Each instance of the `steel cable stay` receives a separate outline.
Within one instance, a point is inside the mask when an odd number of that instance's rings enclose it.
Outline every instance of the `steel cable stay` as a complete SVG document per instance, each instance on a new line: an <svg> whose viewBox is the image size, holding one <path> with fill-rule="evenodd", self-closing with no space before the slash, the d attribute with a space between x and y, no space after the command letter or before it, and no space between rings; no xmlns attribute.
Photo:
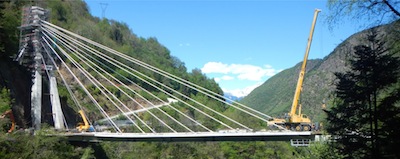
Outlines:
<svg viewBox="0 0 400 159"><path fill-rule="evenodd" d="M168 114L163 111L157 107L155 108L157 108L166 115L174 121L186 129L191 132L193 132L193 131L175 119ZM88 65L90 64L87 64L89 67L105 79L110 83L116 88L117 86L103 75L91 66ZM115 95L108 91L120 104L126 106L124 107L128 107L118 99ZM166 126L171 128L173 130L171 131L178 132L175 130L171 127L164 121L163 121L166 125ZM129 118L130 117L128 117L126 112L122 112L125 116ZM80 55L79 55L77 56L82 56ZM147 109L145 108L144 108L142 109ZM85 60L84 62L86 63ZM136 125L135 122L134 124Z"/></svg>
<svg viewBox="0 0 400 159"><path fill-rule="evenodd" d="M148 113L150 113L162 123L169 128L170 128L171 131L176 132L176 130L175 130L163 121L160 119L155 115L150 112ZM167 115L164 111L165 114L180 125L184 127L188 130L192 132L194 132L188 128L184 125L175 119L173 118L168 114ZM70 50L73 52L78 52L75 50ZM97 71L95 68L94 71ZM61 39L58 40L62 41ZM114 97L118 100L115 96ZM125 115L125 112L121 112L124 113ZM113 83L110 81L109 81L109 82ZM103 77L105 78L104 75ZM107 78L106 80L108 80ZM144 106L143 108L145 108Z"/></svg>
<svg viewBox="0 0 400 159"><path fill-rule="evenodd" d="M21 25L20 42L18 53L13 59L22 67L27 67L28 72L34 73L33 78L31 106L32 127L34 132L40 129L42 123L54 124L54 128L57 132L44 132L47 137L55 136L64 138L71 142L83 143L108 141L113 142L195 142L218 141L290 141L294 144L302 142L309 144L320 132L308 131L301 132L298 130L311 130L301 127L297 130L285 129L288 125L281 125L283 119L275 118L224 96L223 92L213 80L195 70L191 73L186 70L179 60L170 59L172 55L159 47L146 46L142 48L134 44L139 39L129 36L125 37L123 42L116 42L111 39L104 38L91 40L85 37L90 29L86 29L78 35L74 29L70 31L49 22L49 10L36 6L27 6L23 8L24 14ZM52 116L41 119L46 112L52 112ZM71 117L79 117L78 121L74 121ZM303 114L299 111L300 117L307 118ZM145 43L152 41L144 38ZM81 121L75 128L74 123ZM79 115L75 116L77 108ZM313 21L312 32L315 25ZM309 46L306 51L308 56ZM294 120L285 120L291 122Z"/></svg>
<svg viewBox="0 0 400 159"><path fill-rule="evenodd" d="M124 70L128 73L145 82L150 85L151 85L156 88L157 86L145 80L137 75L136 75L131 72L132 71L138 74L143 77L147 78L147 79L172 91L189 100L203 107L220 116L240 126L245 129L252 131L252 129L234 120L219 112L214 110L207 106L183 94L178 91L175 90L170 87L165 85L160 82L149 77L138 71L133 69L125 64L122 63L110 57L99 51L95 50L98 54L94 54L97 56L99 54L112 61L118 64L118 65L113 64L118 67L119 67ZM219 123L230 129L234 129L233 128L225 123L221 122ZM125 68L122 68L120 67L122 66L126 67ZM131 71L129 71L128 71L125 69L126 68L129 70ZM165 92L164 90L160 89L161 90Z"/></svg>
<svg viewBox="0 0 400 159"><path fill-rule="evenodd" d="M41 58L43 64L45 68L43 69L45 69L48 80L49 82L51 79L49 69L48 67L47 69L48 64L46 62L45 58ZM63 113L61 113L63 120L62 118L63 122L63 123L67 130L69 129L65 117ZM48 51L45 47L42 42L40 43L43 48L44 48L47 55L50 60L51 58L51 62L55 61L54 60L50 55L49 57Z"/></svg>
<svg viewBox="0 0 400 159"><path fill-rule="evenodd" d="M154 133L156 133L153 128L152 128L147 124L138 116L134 113L133 114L133 116L137 119L151 131ZM133 111L119 100L119 104L120 102L125 108L126 110L127 108L128 112L133 112ZM124 95L128 96L128 98L132 98L130 99L136 103L136 104L141 105L140 103L139 103L128 95L128 93L127 95L125 91L124 93L123 91ZM112 82L111 83L108 79L107 81L109 82L116 88L122 92L123 90L121 89L116 85ZM94 64L91 65L93 65L99 69L103 70L102 69L102 68ZM123 112L121 112L125 115L126 115L129 113ZM108 72L105 72L107 74L112 77ZM91 64L92 62L88 60ZM82 57L84 57L83 55ZM104 72L104 70L102 71Z"/></svg>
<svg viewBox="0 0 400 159"><path fill-rule="evenodd" d="M170 105L168 105L168 106L177 111L182 115L188 118L192 121L201 126L205 129L209 131L211 131L211 130L203 126L199 123L196 121L192 119L188 116L182 112L178 110ZM111 77L115 80L118 81L119 84L123 85L127 88L129 89L136 94L140 96L144 99L146 100L146 99L139 94L138 94L133 90L127 86L122 82L105 71ZM150 92L143 88L131 81L130 82L136 86L141 88L143 90L150 94L154 97L158 99L160 101L165 102ZM85 54L95 61L99 62L99 63L105 67L106 67L114 72L116 71L114 70L100 62L96 59L89 55ZM127 80L130 80L125 77L117 72L116 73ZM130 96L125 93L125 91L121 90L126 95L131 98ZM76 43L74 44L81 45L78 40L78 44ZM69 39L74 41L76 39L71 39L73 38ZM148 101L151 105L151 102L147 100ZM119 89L121 88L116 87ZM86 47L85 49L87 49ZM101 69L100 67L99 69ZM140 104L139 102L138 104Z"/></svg>
<svg viewBox="0 0 400 159"><path fill-rule="evenodd" d="M136 84L132 81L128 79L122 75L118 73L116 74L118 74L124 78L126 80L127 80L133 84L139 87L140 87L140 86ZM198 123L197 121L191 120L193 121L197 124L200 124L200 126L204 127L203 128L209 131L213 131L203 126L201 125L203 124ZM208 115L203 113L205 112L203 112L192 106L191 107L199 111L205 115ZM129 87L124 84L126 87L132 91L133 91L133 90L129 88ZM144 90L148 92L147 90L142 88ZM176 110L177 110L177 109L171 106L173 108ZM186 114L182 114L184 115L188 117ZM170 94L168 94L172 96L174 95ZM176 98L176 97L174 98L178 100L180 100ZM123 84L122 82L119 83ZM185 102L184 102L184 103L188 104ZM210 117L212 116L207 116ZM94 59L93 57L92 59ZM158 89L160 89L159 87ZM181 102L183 102L182 100Z"/></svg>
<svg viewBox="0 0 400 159"><path fill-rule="evenodd" d="M241 124L228 117L227 117L221 113L218 112L191 98L175 90L170 87L165 85L160 82L149 77L138 71L133 69L126 65L110 57L106 56L109 60L114 62L118 64L117 67L118 67L129 73L130 75L134 76L139 79L152 86L167 94L172 95L166 91L158 87L154 84L149 82L148 80L152 81L153 82L164 87L165 88L170 90L191 101L213 112L214 113L219 115L241 126L249 129L248 127ZM223 125L231 129L233 129L230 125L229 127L226 123L223 123ZM132 71L142 76L143 77L138 76L138 75L132 73L131 71ZM147 80L143 79L142 77L149 79ZM126 67L124 68L120 67L122 66Z"/></svg>
<svg viewBox="0 0 400 159"><path fill-rule="evenodd" d="M96 46L115 55L128 59L132 62L157 73L177 82L184 85L188 87L196 90L210 97L225 103L226 104L230 106L232 106L240 110L243 110L228 102L227 102L215 97L216 96L223 98L231 102L250 110L258 114L268 118L272 118L272 117L265 114L252 108L225 97L219 94L205 88L181 78L174 75L170 73L153 66L136 59L132 57L114 50L103 45L97 43L91 40L69 31L61 28L52 24L55 27L72 35ZM249 112L244 111L244 112L255 117L254 115ZM211 93L213 95L211 95L207 93ZM264 121L266 121L265 118ZM207 91L205 92L202 91Z"/></svg>
<svg viewBox="0 0 400 159"><path fill-rule="evenodd" d="M181 114L189 118L190 119L190 117L189 117L185 114L181 112L175 108L169 105L170 107L177 111ZM203 126L202 127L209 131L211 131L211 130ZM192 118L191 120L193 121L197 124L200 124L198 122L193 120ZM162 99L160 99L157 97L160 101ZM149 102L151 101L148 101L148 100L144 98L146 100ZM96 59L94 58L92 57L92 59ZM117 79L115 77L112 78ZM119 81L119 83L123 83L121 82ZM144 89L144 90L148 92L148 91ZM127 88L131 89L128 87L127 87ZM131 90L133 91L132 88ZM140 95L139 93L138 95ZM192 130L191 132L193 132ZM201 127L201 124L200 125Z"/></svg>
<svg viewBox="0 0 400 159"><path fill-rule="evenodd" d="M197 101L196 101L185 95L157 81L141 73L114 59L110 57L106 56L105 57L109 60L111 60L107 62L114 63L115 66L116 66L133 76L148 84L157 89L169 95L173 95L164 90L152 83L142 78L143 77L144 77L172 91L173 91L178 94L204 107L217 114L221 114L223 116L221 113L217 112L214 110ZM216 119L217 118L211 117L217 121L221 122L220 123L228 128L233 129L231 126L229 126L225 123ZM142 77L132 73L131 71L132 71L142 76ZM196 110L200 110L197 108L193 107L191 108L195 108ZM120 66L124 66L126 68L124 68ZM116 62L118 65L115 64ZM126 70L129 69L130 71ZM210 117L212 116L207 115Z"/></svg>
<svg viewBox="0 0 400 159"><path fill-rule="evenodd" d="M94 71L100 75L102 75L95 69L84 60L78 57L79 55L75 53L78 53L77 50L72 49L74 48L69 48L72 46L68 46L62 39L56 38L64 45L62 46L68 47L68 48L71 52L72 53L82 62L83 62L88 66ZM125 112L111 99L109 97L106 93L102 92L110 101L111 102L116 106L118 110L120 110L125 117L131 122L143 133L146 133L128 116L127 116ZM127 108L127 106L121 102L118 98L100 83L97 79L92 76L90 77L97 83L110 95L122 105L126 108Z"/></svg>
<svg viewBox="0 0 400 159"><path fill-rule="evenodd" d="M44 68L48 79L46 80L50 81L51 79L50 75L49 68L47 68L48 64L46 62L45 58L41 58L43 64L45 68ZM62 114L63 122L63 123L67 130L69 129L68 126L67 121L66 123L65 117L63 113L60 114ZM48 50L44 47L43 43L40 43L43 48L44 48L47 55L48 55L48 51L47 53ZM48 56L49 59L51 59L51 61L55 61L54 60L51 56Z"/></svg>
<svg viewBox="0 0 400 159"><path fill-rule="evenodd" d="M228 103L220 98L214 97L217 96L223 97L223 96L204 88L197 85L191 83L162 70L158 69L153 66L144 63L140 61L128 56L111 49L108 48L97 43L91 41L85 38L80 36L63 29L56 26L54 28L49 25L42 25L48 28L58 29L62 31L73 35L73 36L83 40L102 49L120 57L130 61L143 67L157 73L177 82L204 94L219 101L229 105L233 104ZM237 109L263 121L267 122L269 121L261 117L239 107L233 105L233 106ZM157 81L155 81L146 76L144 76L146 78L162 86L171 90L173 90L173 89L161 83L157 83ZM248 127L241 124L236 121L232 120L231 121L247 129L249 129ZM271 117L262 113L255 111L254 112L269 118ZM107 58L111 60L114 60L106 55L102 54L101 56L105 56L105 58ZM222 114L219 114L219 112L215 113L224 117L227 117ZM125 67L133 71L133 70L125 65L124 67ZM276 125L274 125L279 128L283 129L285 129ZM188 98L187 96L183 95L184 96L182 97ZM198 86L200 89L194 88ZM190 100L194 102L193 99L188 99ZM252 108L248 108L252 111L253 111ZM117 61L114 62L121 64ZM95 56L99 57L99 54ZM143 76L144 75L140 73L139 74ZM210 93L214 94L212 95L208 94ZM128 73L129 71L124 70ZM178 92L177 94L182 95ZM204 90L208 92L201 91ZM196 101L195 103L200 103ZM240 102L239 105L241 105ZM248 107L243 107L246 108Z"/></svg>
<svg viewBox="0 0 400 159"><path fill-rule="evenodd" d="M98 108L102 114L105 118L109 119L109 121L113 127L115 131L121 133L121 131L117 125L112 121L108 115L104 110L99 104L96 100L90 93L79 79L73 72L65 62L59 55L57 52L54 52L55 54L65 67L70 73L78 83L80 86L92 101ZM48 42L46 39L46 38L49 39L54 45L56 47L64 54L66 54L66 52L57 44L53 41L52 40L46 33L42 32L45 37L45 38L41 37L46 41L47 44ZM49 43L48 45L51 47L51 46Z"/></svg>
<svg viewBox="0 0 400 159"><path fill-rule="evenodd" d="M66 81L65 78L61 72L59 68L53 58L53 57L50 56L49 51L45 48L43 43L41 43L44 48L47 55L51 60L62 80L74 103L78 108L79 110L83 110L82 106L81 105L72 91L72 90L69 85ZM50 48L53 52L55 55L56 53L56 52L44 38L42 36L42 38L46 43L49 49ZM92 123L90 119L89 118L88 121L91 125ZM68 127L67 125L66 127ZM57 56L58 58L58 55Z"/></svg>
<svg viewBox="0 0 400 159"><path fill-rule="evenodd" d="M252 113L242 109L236 106L221 99L222 98L226 98L225 97L207 89L192 83L174 75L150 65L143 62L134 58L116 51L111 49L107 47L92 41L88 39L76 34L62 28L49 23L49 25L52 25L57 28L72 35L96 46L103 49L104 50L126 59L128 59L132 62L141 66L145 68L153 71L168 78L188 87L200 92L208 96L226 104L244 112L250 115L266 122L268 122L269 121L256 115ZM227 99L227 100L254 112L258 114L268 118L273 118L269 116L254 109L229 99ZM206 91L212 94L214 95L211 95L203 91ZM201 90L194 88L196 87L201 89ZM214 97L216 96L220 97L220 98ZM276 124L273 125L277 126Z"/></svg>
<svg viewBox="0 0 400 159"><path fill-rule="evenodd" d="M60 60L64 65L73 77L75 78L76 76L65 62L61 57L61 55L60 57L56 51L55 53ZM55 42L50 39L50 40L62 53L64 50L62 48L55 44ZM100 109L99 109L103 116L106 117L108 116L105 111L103 111ZM114 128L115 126L113 127L116 132L118 132L119 128L118 127ZM79 84L80 83L82 82L77 78L76 78ZM90 98L91 94L85 91L88 95ZM43 35L47 36L46 38L49 38L47 37L49 36L43 33ZM47 43L48 43L47 40L42 37L46 42ZM100 108L102 107L98 105L98 108ZM94 104L96 102L97 104L97 102L95 99L94 102L95 100ZM94 97L93 99L91 99L93 103L93 101ZM49 44L50 48L52 47ZM81 71L83 74L82 70L78 70ZM83 88L84 90L87 88ZM82 108L83 114L84 112ZM82 89L82 84L81 87ZM97 106L96 103L95 105Z"/></svg>
<svg viewBox="0 0 400 159"><path fill-rule="evenodd" d="M70 55L65 55L77 68L83 70L86 75L85 76L95 85L97 89L99 89L104 96L113 104L117 107L117 109L123 113L124 113L122 109L110 98L108 94L109 94L113 95L109 90L104 87L101 83L88 72L79 64L72 58L68 56ZM137 126L136 124L130 117L126 116L128 120L129 120L134 124ZM61 39L57 38L56 39L60 42L65 46L68 47L70 46L66 46ZM71 48L66 48L68 49L72 52L76 51L75 50L71 50ZM141 132L144 133L144 131L139 127L138 127ZM84 62L86 61L84 61L80 59L80 61ZM114 96L116 100L117 99L119 98L117 98ZM103 91L107 91L107 93L105 92Z"/></svg>
<svg viewBox="0 0 400 159"><path fill-rule="evenodd" d="M79 56L84 57L85 59L86 60L82 60L80 57L79 60L81 61L86 63L86 64L87 65L98 74L101 76L102 76L102 78L106 80L110 83L116 87L117 87L117 86L103 75L91 66L92 65L87 64L86 62L87 58L81 55L78 51L71 48L72 49L71 52L79 53L80 55L76 55ZM191 130L181 123L167 114L166 115L168 116L173 120L191 132L194 132ZM109 94L113 95L113 96L116 100L127 108L127 106L122 103L117 97L107 90ZM66 45L61 38L60 40L59 38L60 42L64 43L64 45ZM176 131L171 128L172 131L176 132ZM126 113L122 111L123 114L127 114ZM96 65L96 67L100 67L98 66ZM169 127L168 125L165 126ZM89 60L88 60L89 62L91 61ZM103 87L106 89L104 86ZM156 117L155 115L154 117Z"/></svg>
<svg viewBox="0 0 400 159"><path fill-rule="evenodd" d="M96 68L101 70L120 84L124 84L121 81L116 78L100 67L98 65L94 64ZM190 120L195 122L197 124L201 124L199 123L182 112L169 104L168 105L168 106L176 111ZM106 67L112 71L113 72L115 72L116 71L112 69L91 56L92 55L89 55L84 52L83 53L94 61L95 61ZM152 93L143 88L136 84L134 85L138 87L139 87L147 93L151 95L155 98L162 102L165 102L156 96ZM135 91L131 89L131 91L138 95L139 96L144 100L152 104L151 102L139 94ZM172 119L177 122L179 122L177 123L191 132L194 132L184 125L175 119ZM113 83L108 80L111 84L122 92L127 95L123 90L119 88ZM168 114L159 108L157 107L155 108L161 111L167 115L169 116L169 114ZM85 57L87 59L84 59L90 62L90 63L94 63L93 62ZM211 130L205 127L202 127L209 131L211 131ZM72 40L74 39L70 39L68 40ZM130 89L128 86L126 87ZM84 46L87 47L89 46ZM78 43L77 45L79 45ZM145 109L147 109L146 107Z"/></svg>
<svg viewBox="0 0 400 159"><path fill-rule="evenodd" d="M73 95L71 90L65 79L61 73L58 67L55 62L53 57L50 55L49 51L46 46L42 43L44 42L40 42L41 45L44 49L47 56L50 60L62 80L67 89L67 90L70 95L72 99L75 104L75 105L78 109L82 107L81 106L78 101L77 101L75 96ZM64 123L64 127L65 126L68 131L69 129L69 128L66 120L64 114L62 114ZM89 122L91 123L90 119Z"/></svg>
<svg viewBox="0 0 400 159"><path fill-rule="evenodd" d="M230 103L221 99L226 97L200 86L185 80L167 72L145 63L130 56L121 53L111 49L104 49L103 47L101 48L115 55L119 56L147 69L148 69L176 82L206 95L210 97L223 103L233 107L257 118L262 120L266 122L268 122L269 121L256 115ZM226 98L227 100L232 102L257 113L268 118L273 118L261 112L260 112L242 104L232 100L228 98ZM207 92L212 93L212 95L208 94ZM221 98L214 97L217 96Z"/></svg>
<svg viewBox="0 0 400 159"><path fill-rule="evenodd" d="M73 101L78 108L78 109L83 110L83 108L72 91L72 90L69 85L66 81L58 66L57 68L57 66L53 58L51 57L53 63L57 70L57 71L59 74L70 95L72 97ZM48 48L50 48L57 57L61 62L67 69L71 73L72 73L70 68L65 63L57 53L43 36L42 38L45 42L47 44ZM91 120L89 119L87 119L90 124L92 124ZM46 52L48 56L50 56L48 52ZM102 114L105 118L107 116L103 114ZM73 78L78 81L76 77ZM118 130L114 128L115 132L116 131ZM74 74L73 75L74 77Z"/></svg>
<svg viewBox="0 0 400 159"><path fill-rule="evenodd" d="M157 107L154 107L157 109L167 116L174 121L183 127L187 130L191 132L193 132L193 130L192 130L174 118L168 114L164 111ZM117 88L117 86L103 75L97 71L97 70L90 66L88 66L92 69L101 76L105 79L116 88ZM149 102L151 102L139 94L136 95L138 95L146 101ZM122 103L119 99L112 94L119 102L125 106L126 106L126 105ZM102 68L98 68L100 67L96 65L97 69L101 69ZM126 117L126 113L125 112L121 112L125 115ZM155 106L152 102L151 104L154 106ZM146 109L144 106L143 109ZM87 58L85 57L83 56L83 58ZM78 55L81 56L83 55ZM176 132L175 130L174 132Z"/></svg>
<svg viewBox="0 0 400 159"><path fill-rule="evenodd" d="M76 60L75 62L74 59L72 57L68 57L70 56L63 53L65 57L67 57L78 70L91 82L101 91L101 89L97 86L96 81L94 81L90 78L92 77L89 77L85 69L79 66L81 65L77 64ZM102 93L107 97L108 97L107 94L106 95L103 91Z"/></svg>

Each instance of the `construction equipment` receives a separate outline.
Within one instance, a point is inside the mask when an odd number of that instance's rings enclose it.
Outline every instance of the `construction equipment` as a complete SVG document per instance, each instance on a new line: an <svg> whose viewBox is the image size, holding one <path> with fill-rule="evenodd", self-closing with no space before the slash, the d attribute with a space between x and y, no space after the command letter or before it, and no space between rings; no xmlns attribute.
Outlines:
<svg viewBox="0 0 400 159"><path fill-rule="evenodd" d="M306 69L306 65L311 44L314 30L318 14L321 11L317 8L314 13L314 16L310 32L306 49L303 61L299 75L299 76L296 88L292 105L290 112L286 115L285 119L275 118L270 121L273 123L286 128L289 129L299 131L311 131L312 125L311 121L306 115L301 113L301 104L299 103L301 91L302 91L302 87ZM298 112L296 113L297 108Z"/></svg>
<svg viewBox="0 0 400 159"><path fill-rule="evenodd" d="M14 131L15 127L16 123L15 125L15 120L14 116L12 112L12 110L8 110L4 112L0 117L0 119L5 118L6 115L8 115L11 122L11 126L9 130L8 129L8 133L12 133L10 132Z"/></svg>
<svg viewBox="0 0 400 159"><path fill-rule="evenodd" d="M87 120L86 116L83 111L84 110L80 110L78 111L81 116L81 117L83 121L83 123L78 123L78 126L75 128L80 132L84 132L88 131L91 126L89 124Z"/></svg>

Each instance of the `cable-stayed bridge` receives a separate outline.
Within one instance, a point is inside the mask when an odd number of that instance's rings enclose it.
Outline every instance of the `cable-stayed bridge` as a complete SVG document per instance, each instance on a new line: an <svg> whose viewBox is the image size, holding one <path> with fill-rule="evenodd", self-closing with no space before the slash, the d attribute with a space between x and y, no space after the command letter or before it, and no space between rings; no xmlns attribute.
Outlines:
<svg viewBox="0 0 400 159"><path fill-rule="evenodd" d="M32 70L33 82L31 100L31 107L32 126L35 130L40 129L45 110L51 108L52 119L55 129L59 130L60 134L76 141L98 141L102 140L117 141L251 141L256 140L269 141L299 139L313 139L312 131L303 132L291 131L269 122L272 117L247 106L226 98L221 93L217 93L197 84L159 68L150 65L124 53L117 51L51 23L47 21L48 11L38 7L24 7L21 29L20 51L15 59ZM81 131L76 131L76 122L72 121L63 113L65 110L82 111L83 126L91 126ZM48 89L50 108L44 108L43 95ZM59 91L68 95L67 103L61 104L59 96Z"/></svg>

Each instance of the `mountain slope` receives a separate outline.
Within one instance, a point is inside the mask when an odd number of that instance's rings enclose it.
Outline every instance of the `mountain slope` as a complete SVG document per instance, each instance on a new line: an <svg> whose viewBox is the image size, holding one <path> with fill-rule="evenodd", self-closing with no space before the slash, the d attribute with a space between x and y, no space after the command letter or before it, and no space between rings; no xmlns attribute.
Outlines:
<svg viewBox="0 0 400 159"><path fill-rule="evenodd" d="M161 44L153 37L147 38L139 37L133 33L127 24L113 20L103 18L103 19L90 15L89 9L84 1L68 1L55 0L51 1L43 1L37 2L23 1L9 2L5 1L0 3L0 16L1 20L0 25L0 61L4 67L0 68L0 89L5 88L10 90L12 98L16 100L13 105L13 110L22 110L20 111L15 111L17 119L22 119L26 116L25 121L17 122L20 127L29 127L30 119L30 100L21 101L18 97L24 97L24 99L30 99L30 91L31 81L29 73L21 72L25 68L17 69L21 67L15 62L6 63L2 61L12 61L9 57L15 56L18 51L19 33L18 27L21 21L21 6L38 5L41 7L51 10L50 22L54 24L76 33L124 53L139 60L175 75L204 87L220 94L224 93L215 81L206 77L199 69L195 69L190 72L188 72L183 62L171 55L169 50ZM166 85L177 89L182 93L189 96L195 96L199 92L179 86L176 82L172 82L157 74L141 67L132 64L131 67ZM59 91L62 101L62 105L66 119L72 123L77 119L74 105L63 85L59 84ZM7 75L7 70L16 70L21 74L26 74L27 78L23 80L13 80L11 75ZM138 80L137 84L143 86L143 82ZM85 101L86 96L82 95L81 101ZM17 82L24 82L23 85ZM21 86L18 89L14 86Z"/></svg>
<svg viewBox="0 0 400 159"><path fill-rule="evenodd" d="M280 113L290 106L293 97L298 75L301 66L301 62L295 66L291 68L285 70L272 77L266 82L257 88L253 90L250 94L241 100L241 102L247 104L255 109L260 110L264 112L268 112L268 115ZM320 63L323 60L309 60L307 70L308 71Z"/></svg>
<svg viewBox="0 0 400 159"><path fill-rule="evenodd" d="M327 56L321 60L309 60L307 64L306 74L303 85L303 88L300 101L304 114L306 114L315 121L321 121L323 117L322 105L325 101L328 107L333 99L332 95L335 88L334 84L335 80L334 72L342 72L348 69L348 60L351 56L352 51L354 46L361 44L365 41L365 35L372 29L376 29L380 38L386 41L388 46L395 47L398 40L397 34L400 30L400 22L394 22L394 23L373 28L357 33L351 36L339 45ZM263 84L254 90L247 96L240 101L242 103L272 116L278 116L289 111L292 103L296 83L298 78L301 62L300 63L291 68L285 70L270 78Z"/></svg>

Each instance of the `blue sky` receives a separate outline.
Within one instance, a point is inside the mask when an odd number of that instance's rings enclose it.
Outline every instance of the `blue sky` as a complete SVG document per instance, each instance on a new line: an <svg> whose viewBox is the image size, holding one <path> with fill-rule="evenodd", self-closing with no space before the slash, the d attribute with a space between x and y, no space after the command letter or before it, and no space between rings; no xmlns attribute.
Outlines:
<svg viewBox="0 0 400 159"><path fill-rule="evenodd" d="M289 68L300 62L303 58L315 8L323 9L318 18L310 53L309 59L322 58L329 54L339 44L352 34L358 31L356 25L350 22L346 22L330 31L325 21L328 12L326 0L300 0L282 1L274 0L242 1L230 1L226 0L214 1L210 0L204 1L191 1L187 0L173 1L167 0L149 1L127 0L114 1L108 0L86 0L92 15L102 18L103 8L105 18L112 19L126 23L136 35L147 38L156 37L160 43L168 48L173 56L177 57L184 62L189 71L197 67L209 77L215 79L226 92L230 92L238 96L244 96L257 86L263 83L270 77L282 70ZM107 4L106 8L100 4Z"/></svg>

